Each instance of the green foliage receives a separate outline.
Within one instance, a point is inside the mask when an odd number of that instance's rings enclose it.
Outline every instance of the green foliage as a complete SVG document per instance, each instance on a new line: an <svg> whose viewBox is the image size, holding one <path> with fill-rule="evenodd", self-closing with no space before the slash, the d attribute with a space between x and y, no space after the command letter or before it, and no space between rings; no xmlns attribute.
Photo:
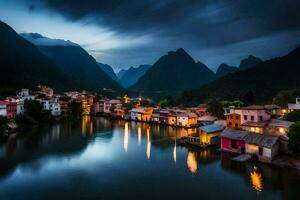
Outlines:
<svg viewBox="0 0 300 200"><path fill-rule="evenodd" d="M39 101L34 100L30 100L25 102L26 114L29 117L35 120L35 121L42 122L49 122L54 121L54 118L49 110L43 110L43 108Z"/></svg>
<svg viewBox="0 0 300 200"><path fill-rule="evenodd" d="M281 108L286 108L288 107L288 103L294 102L295 101L295 97L292 91L286 90L285 91L281 91L277 93L277 94L273 99L273 103L277 105L283 107Z"/></svg>
<svg viewBox="0 0 300 200"><path fill-rule="evenodd" d="M298 156L300 155L300 122L297 122L292 125L291 126L288 133L289 140L288 147L293 153L294 154Z"/></svg>
<svg viewBox="0 0 300 200"><path fill-rule="evenodd" d="M152 102L151 101L146 99L142 99L140 102L140 106L145 107L149 107L154 106Z"/></svg>
<svg viewBox="0 0 300 200"><path fill-rule="evenodd" d="M224 119L224 110L222 102L218 99L213 98L215 99L210 99L207 103L207 111L210 113L214 116L219 118L220 119Z"/></svg>
<svg viewBox="0 0 300 200"><path fill-rule="evenodd" d="M295 110L291 112L286 114L284 117L285 120L293 122L300 121L300 110Z"/></svg>
<svg viewBox="0 0 300 200"><path fill-rule="evenodd" d="M223 107L227 107L231 106L240 107L244 106L244 102L243 102L240 100L226 101L225 100L221 101L221 102L223 106Z"/></svg>

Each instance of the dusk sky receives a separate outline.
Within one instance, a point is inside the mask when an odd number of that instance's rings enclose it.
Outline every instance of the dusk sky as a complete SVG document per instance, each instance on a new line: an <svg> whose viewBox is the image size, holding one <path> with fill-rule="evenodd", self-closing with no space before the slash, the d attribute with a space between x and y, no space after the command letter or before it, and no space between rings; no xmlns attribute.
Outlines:
<svg viewBox="0 0 300 200"><path fill-rule="evenodd" d="M193 56L194 60L199 60L215 70L219 64L224 62L231 65L238 65L241 59L251 54L259 57L265 60L277 56L284 55L300 44L300 1L294 0L230 0L214 1L206 0L202 1L192 0L166 0L162 1L154 0L110 0L104 1L84 0L0 0L0 19L8 24L18 32L36 32L48 37L69 40L78 44L84 48L100 62L110 64L117 72L121 69L142 64L152 64L161 56L172 50L182 47Z"/></svg>

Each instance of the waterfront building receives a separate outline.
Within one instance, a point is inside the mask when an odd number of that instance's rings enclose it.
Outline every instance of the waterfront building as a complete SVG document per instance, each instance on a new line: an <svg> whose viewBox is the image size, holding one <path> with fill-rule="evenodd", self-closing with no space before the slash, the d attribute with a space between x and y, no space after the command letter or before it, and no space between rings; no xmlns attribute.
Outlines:
<svg viewBox="0 0 300 200"><path fill-rule="evenodd" d="M245 153L245 138L248 134L248 132L243 130L239 130L230 128L226 128L220 135L221 139L221 150L226 151L237 153Z"/></svg>
<svg viewBox="0 0 300 200"><path fill-rule="evenodd" d="M16 113L17 111L16 115L21 115L25 113L25 101L22 99L18 97L10 96L11 97L6 97L5 101L9 102L13 102L17 104L17 109Z"/></svg>
<svg viewBox="0 0 300 200"><path fill-rule="evenodd" d="M130 110L130 118L133 120L139 121L143 121L147 122L151 120L151 117L153 110L152 108L134 108Z"/></svg>
<svg viewBox="0 0 300 200"><path fill-rule="evenodd" d="M217 119L218 121L218 118L214 116L209 115L205 115L207 116L198 117L197 121L199 125L200 124L204 125L213 124Z"/></svg>
<svg viewBox="0 0 300 200"><path fill-rule="evenodd" d="M60 116L61 114L61 107L59 101L58 103L58 99L41 99L39 100L41 104L42 105L44 110L49 110L53 116Z"/></svg>
<svg viewBox="0 0 300 200"><path fill-rule="evenodd" d="M234 128L239 129L241 128L241 115L236 113L230 113L232 114L227 114L226 117L226 126L230 128Z"/></svg>
<svg viewBox="0 0 300 200"><path fill-rule="evenodd" d="M29 90L30 89L21 89L21 90L18 94L17 96L22 100L24 101L29 100L34 100L35 98L35 96L34 95L30 95Z"/></svg>
<svg viewBox="0 0 300 200"><path fill-rule="evenodd" d="M160 110L158 109L154 109L152 113L151 120L151 121L155 123L159 123L160 121Z"/></svg>
<svg viewBox="0 0 300 200"><path fill-rule="evenodd" d="M214 124L210 124L212 125L208 125L199 127L199 134L200 144L206 145L210 145L219 143L220 141L219 137L220 133L224 130L224 127Z"/></svg>
<svg viewBox="0 0 300 200"><path fill-rule="evenodd" d="M271 163L273 158L278 154L279 147L278 138L273 136L257 134L253 133L248 133L244 138L245 142L246 152L248 154L257 156L258 160L262 162L264 162Z"/></svg>
<svg viewBox="0 0 300 200"><path fill-rule="evenodd" d="M184 112L180 112L176 114L176 122L178 126L189 127L196 125L197 125L197 118L198 118L196 114L188 111Z"/></svg>
<svg viewBox="0 0 300 200"><path fill-rule="evenodd" d="M8 119L12 119L16 117L17 113L17 103L15 102L0 101L0 116L5 117Z"/></svg>

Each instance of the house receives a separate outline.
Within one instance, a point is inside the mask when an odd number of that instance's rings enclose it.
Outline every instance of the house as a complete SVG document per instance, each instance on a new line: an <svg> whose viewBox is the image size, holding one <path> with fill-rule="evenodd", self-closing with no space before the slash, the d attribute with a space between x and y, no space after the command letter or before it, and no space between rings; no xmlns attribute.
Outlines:
<svg viewBox="0 0 300 200"><path fill-rule="evenodd" d="M173 111L172 111L168 114L167 123L169 125L177 125L177 113Z"/></svg>
<svg viewBox="0 0 300 200"><path fill-rule="evenodd" d="M201 104L196 107L194 108L191 108L191 112L192 111L198 115L200 117L208 115L210 115L210 114L207 110L207 105L205 104Z"/></svg>
<svg viewBox="0 0 300 200"><path fill-rule="evenodd" d="M188 111L184 112L180 112L176 114L176 125L186 127L190 127L197 124L197 118L198 118L196 114Z"/></svg>
<svg viewBox="0 0 300 200"><path fill-rule="evenodd" d="M205 115L207 116L198 117L197 122L199 124L207 125L210 124L214 123L218 118L210 115Z"/></svg>
<svg viewBox="0 0 300 200"><path fill-rule="evenodd" d="M243 124L247 122L259 122L269 120L271 117L270 113L267 110L264 106L257 105L253 105L251 106L234 109L231 110L231 113L235 113L240 115L241 117L241 124Z"/></svg>
<svg viewBox="0 0 300 200"><path fill-rule="evenodd" d="M215 124L210 124L212 125L208 125L200 127L199 128L200 133L199 131L200 144L206 145L210 145L215 144L220 142L219 137L220 133L225 129L223 127Z"/></svg>
<svg viewBox="0 0 300 200"><path fill-rule="evenodd" d="M278 141L278 137L271 136L252 133L249 133L244 137L245 141L246 153L249 154L255 155L257 156L259 161L269 163L271 163L273 158L278 154L279 145Z"/></svg>
<svg viewBox="0 0 300 200"><path fill-rule="evenodd" d="M7 115L7 102L3 101L0 101L0 117L6 117Z"/></svg>
<svg viewBox="0 0 300 200"><path fill-rule="evenodd" d="M284 113L282 111L281 107L274 104L269 104L271 105L266 105L264 106L267 111L272 115L283 115Z"/></svg>
<svg viewBox="0 0 300 200"><path fill-rule="evenodd" d="M125 110L120 108L115 108L112 112L112 114L111 112L112 116L123 119L124 117L125 119Z"/></svg>
<svg viewBox="0 0 300 200"><path fill-rule="evenodd" d="M29 94L29 89L20 89L22 90L18 93L18 97L24 101L29 100L34 100L35 98L35 96Z"/></svg>
<svg viewBox="0 0 300 200"><path fill-rule="evenodd" d="M151 119L151 117L153 109L151 108L132 108L134 109L130 110L130 117L132 120L139 121L150 121Z"/></svg>
<svg viewBox="0 0 300 200"><path fill-rule="evenodd" d="M0 101L0 116L5 117L8 119L12 119L16 117L17 113L17 103L15 102Z"/></svg>
<svg viewBox="0 0 300 200"><path fill-rule="evenodd" d="M168 122L168 118L170 111L165 109L164 110L160 110L159 113L159 122L162 124L167 124Z"/></svg>
<svg viewBox="0 0 300 200"><path fill-rule="evenodd" d="M18 97L10 96L11 97L6 97L5 101L9 102L13 102L17 104L17 113L15 114L20 115L21 115L25 113L25 101L22 99Z"/></svg>
<svg viewBox="0 0 300 200"><path fill-rule="evenodd" d="M112 110L116 108L120 109L122 108L122 104L120 100L114 99L110 100L104 100L103 103L103 112L106 113L111 113Z"/></svg>
<svg viewBox="0 0 300 200"><path fill-rule="evenodd" d="M155 123L159 123L160 121L160 110L158 109L154 109L156 110L153 110L151 118L151 121Z"/></svg>
<svg viewBox="0 0 300 200"><path fill-rule="evenodd" d="M248 134L248 132L243 130L231 129L232 128L227 128L220 134L221 140L221 150L226 151L237 153L245 153L245 138Z"/></svg>
<svg viewBox="0 0 300 200"><path fill-rule="evenodd" d="M236 113L230 113L232 114L227 114L226 117L226 126L230 128L234 128L239 129L241 128L241 115Z"/></svg>
<svg viewBox="0 0 300 200"><path fill-rule="evenodd" d="M300 97L297 97L296 100L295 104L291 104L293 103L288 104L288 112L290 112L296 110L300 110Z"/></svg>
<svg viewBox="0 0 300 200"><path fill-rule="evenodd" d="M43 99L39 100L41 104L42 105L44 110L49 110L53 116L57 116L61 115L61 108L60 104L57 99Z"/></svg>

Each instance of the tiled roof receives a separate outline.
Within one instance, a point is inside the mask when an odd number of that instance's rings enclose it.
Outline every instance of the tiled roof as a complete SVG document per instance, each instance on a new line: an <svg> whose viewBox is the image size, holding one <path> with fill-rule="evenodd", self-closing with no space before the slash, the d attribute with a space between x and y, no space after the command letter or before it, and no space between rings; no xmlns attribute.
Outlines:
<svg viewBox="0 0 300 200"><path fill-rule="evenodd" d="M269 125L270 126L279 127L283 127L288 128L294 123L292 122L283 120L275 119L271 119Z"/></svg>
<svg viewBox="0 0 300 200"><path fill-rule="evenodd" d="M242 130L237 130L229 128L227 128L219 135L222 137L228 138L236 140L244 140L245 136L248 135L249 132Z"/></svg>
<svg viewBox="0 0 300 200"><path fill-rule="evenodd" d="M199 121L212 122L218 119L217 118L217 117L212 116L208 115L207 116L203 116L198 118Z"/></svg>
<svg viewBox="0 0 300 200"><path fill-rule="evenodd" d="M276 144L278 137L271 136L267 135L251 133L250 133L246 135L245 138L246 143L250 144L254 144L260 146L267 147L269 148Z"/></svg>
<svg viewBox="0 0 300 200"><path fill-rule="evenodd" d="M254 122L249 121L244 123L243 122L242 126L257 127L262 127L262 128L266 126L268 123L268 121Z"/></svg>
<svg viewBox="0 0 300 200"><path fill-rule="evenodd" d="M221 126L214 124L210 124L212 125L208 125L200 127L199 129L206 132L207 133L211 133L221 131L225 129Z"/></svg>

